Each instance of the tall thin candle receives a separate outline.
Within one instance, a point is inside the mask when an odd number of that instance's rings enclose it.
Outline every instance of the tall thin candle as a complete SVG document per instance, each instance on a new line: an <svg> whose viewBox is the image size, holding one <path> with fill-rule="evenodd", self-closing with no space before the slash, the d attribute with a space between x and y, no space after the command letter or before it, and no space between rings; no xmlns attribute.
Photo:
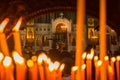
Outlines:
<svg viewBox="0 0 120 80"><path fill-rule="evenodd" d="M117 58L116 65L117 78L117 80L120 80L120 56L115 57Z"/></svg>
<svg viewBox="0 0 120 80"><path fill-rule="evenodd" d="M3 32L5 27L9 21L9 18L5 18L4 20L0 25L0 46L1 50L5 56L8 56L9 54L9 50L7 45L6 38L5 34ZM3 47L3 45L4 45L4 46Z"/></svg>
<svg viewBox="0 0 120 80"><path fill-rule="evenodd" d="M14 47L17 52L22 56L21 44L20 37L19 28L22 22L22 17L20 17L17 23L13 29L13 33L14 41Z"/></svg>
<svg viewBox="0 0 120 80"><path fill-rule="evenodd" d="M81 80L81 68L80 68L82 64L81 62L82 60L82 54L84 51L84 45L83 47L84 43L84 25L85 19L84 21L85 17L85 0L77 0L77 19L76 32L76 52L75 56L76 54L75 59L75 65L79 67L79 68L76 73L76 80Z"/></svg>
<svg viewBox="0 0 120 80"><path fill-rule="evenodd" d="M100 79L103 80L107 80L107 78L106 73L107 75L106 71L106 67L104 63L104 61L105 63L104 58L106 54L106 0L99 0L100 2L100 60L102 60L103 64L102 63L101 68Z"/></svg>

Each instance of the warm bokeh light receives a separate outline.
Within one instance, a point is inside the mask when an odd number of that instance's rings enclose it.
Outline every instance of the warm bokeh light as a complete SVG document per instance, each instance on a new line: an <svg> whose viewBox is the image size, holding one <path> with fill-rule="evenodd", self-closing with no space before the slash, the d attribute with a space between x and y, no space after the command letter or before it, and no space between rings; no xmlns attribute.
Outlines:
<svg viewBox="0 0 120 80"><path fill-rule="evenodd" d="M15 52L14 50L13 55L14 60L16 63L23 64L24 62L23 56L22 58L16 51Z"/></svg>
<svg viewBox="0 0 120 80"><path fill-rule="evenodd" d="M114 58L113 56L111 59L112 62L115 62L116 60L115 56Z"/></svg>
<svg viewBox="0 0 120 80"><path fill-rule="evenodd" d="M92 47L91 50L90 54L93 55L94 55L94 49Z"/></svg>
<svg viewBox="0 0 120 80"><path fill-rule="evenodd" d="M48 57L46 62L47 64L51 63L51 59L49 58Z"/></svg>
<svg viewBox="0 0 120 80"><path fill-rule="evenodd" d="M98 60L98 56L94 56L94 60Z"/></svg>
<svg viewBox="0 0 120 80"><path fill-rule="evenodd" d="M27 66L29 67L33 67L34 64L32 60L28 59L30 60L27 60Z"/></svg>
<svg viewBox="0 0 120 80"><path fill-rule="evenodd" d="M9 21L9 18L5 18L1 24L0 25L0 32L2 33L3 32L5 27Z"/></svg>
<svg viewBox="0 0 120 80"><path fill-rule="evenodd" d="M49 70L52 71L54 70L55 66L53 63L50 63L49 66Z"/></svg>
<svg viewBox="0 0 120 80"><path fill-rule="evenodd" d="M86 64L82 64L81 69L84 70L85 70L86 66Z"/></svg>
<svg viewBox="0 0 120 80"><path fill-rule="evenodd" d="M55 70L57 70L60 64L58 61L56 61L54 62Z"/></svg>
<svg viewBox="0 0 120 80"><path fill-rule="evenodd" d="M94 55L92 54L87 54L87 59L92 59Z"/></svg>
<svg viewBox="0 0 120 80"><path fill-rule="evenodd" d="M65 66L65 64L62 64L60 67L60 71L64 71L63 70Z"/></svg>
<svg viewBox="0 0 120 80"><path fill-rule="evenodd" d="M120 61L120 56L118 56L116 57L117 61Z"/></svg>
<svg viewBox="0 0 120 80"><path fill-rule="evenodd" d="M107 57L106 55L104 58L105 61L108 61L109 59L108 55Z"/></svg>
<svg viewBox="0 0 120 80"><path fill-rule="evenodd" d="M72 71L74 71L78 70L78 66L73 66L72 69Z"/></svg>
<svg viewBox="0 0 120 80"><path fill-rule="evenodd" d="M20 26L22 22L22 17L20 17L17 23L13 29L13 31L19 31Z"/></svg>
<svg viewBox="0 0 120 80"><path fill-rule="evenodd" d="M0 52L0 62L1 62L4 56L3 53Z"/></svg>
<svg viewBox="0 0 120 80"><path fill-rule="evenodd" d="M109 64L108 69L110 73L113 73L112 65L111 67Z"/></svg>
<svg viewBox="0 0 120 80"><path fill-rule="evenodd" d="M11 65L12 61L11 57L7 56L6 55L3 61L3 65L6 67L9 67Z"/></svg>
<svg viewBox="0 0 120 80"><path fill-rule="evenodd" d="M47 60L47 55L46 57L45 53L41 53L38 57L38 63L41 64L43 60L44 61L46 62Z"/></svg>
<svg viewBox="0 0 120 80"><path fill-rule="evenodd" d="M101 66L102 65L102 61L100 59L97 63L97 66Z"/></svg>
<svg viewBox="0 0 120 80"><path fill-rule="evenodd" d="M85 59L86 58L86 54L88 53L84 52L82 55L82 59Z"/></svg>
<svg viewBox="0 0 120 80"><path fill-rule="evenodd" d="M32 59L35 63L37 60L37 56L32 56L31 60Z"/></svg>

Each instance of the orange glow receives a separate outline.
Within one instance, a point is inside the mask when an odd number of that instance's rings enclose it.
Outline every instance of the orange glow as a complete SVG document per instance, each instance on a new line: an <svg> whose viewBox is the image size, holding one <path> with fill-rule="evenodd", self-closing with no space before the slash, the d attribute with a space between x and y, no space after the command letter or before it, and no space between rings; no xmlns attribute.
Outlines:
<svg viewBox="0 0 120 80"><path fill-rule="evenodd" d="M60 64L60 63L56 61L55 63L54 61L55 70L57 70Z"/></svg>
<svg viewBox="0 0 120 80"><path fill-rule="evenodd" d="M9 67L11 65L12 61L11 57L7 56L6 55L3 61L3 65L6 67Z"/></svg>
<svg viewBox="0 0 120 80"><path fill-rule="evenodd" d="M83 64L81 67L82 71L83 70L86 68L86 64Z"/></svg>
<svg viewBox="0 0 120 80"><path fill-rule="evenodd" d="M111 66L109 64L108 69L110 73L113 73L113 70Z"/></svg>
<svg viewBox="0 0 120 80"><path fill-rule="evenodd" d="M116 57L119 62L120 60L120 56L118 56Z"/></svg>
<svg viewBox="0 0 120 80"><path fill-rule="evenodd" d="M109 60L109 58L110 57L106 56L104 58L105 61Z"/></svg>
<svg viewBox="0 0 120 80"><path fill-rule="evenodd" d="M52 71L54 70L55 66L53 63L50 63L49 66L49 70Z"/></svg>
<svg viewBox="0 0 120 80"><path fill-rule="evenodd" d="M98 56L94 56L94 60L98 60Z"/></svg>
<svg viewBox="0 0 120 80"><path fill-rule="evenodd" d="M13 57L16 63L23 64L24 63L24 59L15 51L13 53Z"/></svg>
<svg viewBox="0 0 120 80"><path fill-rule="evenodd" d="M82 55L82 59L85 59L86 58L86 54L88 53L84 52Z"/></svg>
<svg viewBox="0 0 120 80"><path fill-rule="evenodd" d="M92 47L91 52L91 53L89 54L94 55L94 49Z"/></svg>
<svg viewBox="0 0 120 80"><path fill-rule="evenodd" d="M64 65L66 64L62 64L60 67L61 72L64 68L66 66Z"/></svg>
<svg viewBox="0 0 120 80"><path fill-rule="evenodd" d="M48 57L46 62L49 63L47 64L51 63L51 59L49 58Z"/></svg>
<svg viewBox="0 0 120 80"><path fill-rule="evenodd" d="M72 69L72 71L77 71L78 70L78 66L73 66Z"/></svg>
<svg viewBox="0 0 120 80"><path fill-rule="evenodd" d="M37 60L37 56L32 56L32 59L35 63Z"/></svg>
<svg viewBox="0 0 120 80"><path fill-rule="evenodd" d="M1 62L4 56L0 51L0 62Z"/></svg>
<svg viewBox="0 0 120 80"><path fill-rule="evenodd" d="M13 31L19 31L20 26L22 22L22 17L20 17L17 23L13 29Z"/></svg>
<svg viewBox="0 0 120 80"><path fill-rule="evenodd" d="M28 67L32 67L34 64L32 60L27 60L27 65Z"/></svg>
<svg viewBox="0 0 120 80"><path fill-rule="evenodd" d="M101 66L102 65L102 61L100 59L97 63L98 66Z"/></svg>
<svg viewBox="0 0 120 80"><path fill-rule="evenodd" d="M115 56L114 58L113 56L111 59L112 62L115 62L116 60Z"/></svg>
<svg viewBox="0 0 120 80"><path fill-rule="evenodd" d="M9 18L5 18L4 20L0 25L0 32L2 33L3 32L5 27L9 21Z"/></svg>
<svg viewBox="0 0 120 80"><path fill-rule="evenodd" d="M93 54L87 54L87 59L92 59L93 58Z"/></svg>
<svg viewBox="0 0 120 80"><path fill-rule="evenodd" d="M40 63L41 64L43 60L46 61L47 61L47 56L43 53L39 55L38 58L38 63Z"/></svg>

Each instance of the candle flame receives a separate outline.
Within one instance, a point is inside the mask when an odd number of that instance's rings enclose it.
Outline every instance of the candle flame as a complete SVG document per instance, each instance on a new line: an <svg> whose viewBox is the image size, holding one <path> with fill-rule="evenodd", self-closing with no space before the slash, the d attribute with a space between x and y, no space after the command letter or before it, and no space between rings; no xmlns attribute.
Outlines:
<svg viewBox="0 0 120 80"><path fill-rule="evenodd" d="M64 71L63 70L65 66L65 64L62 64L60 67L60 71Z"/></svg>
<svg viewBox="0 0 120 80"><path fill-rule="evenodd" d="M32 60L29 59L28 61L27 59L27 63L28 67L33 67L34 64Z"/></svg>
<svg viewBox="0 0 120 80"><path fill-rule="evenodd" d="M50 63L49 66L49 70L52 72L54 70L55 66L53 63Z"/></svg>
<svg viewBox="0 0 120 80"><path fill-rule="evenodd" d="M22 17L20 17L17 23L13 29L13 31L19 31L20 26L22 22Z"/></svg>
<svg viewBox="0 0 120 80"><path fill-rule="evenodd" d="M98 60L98 56L94 56L94 60Z"/></svg>
<svg viewBox="0 0 120 80"><path fill-rule="evenodd" d="M24 63L24 59L15 51L13 53L13 57L16 63L23 64Z"/></svg>
<svg viewBox="0 0 120 80"><path fill-rule="evenodd" d="M120 60L120 56L118 56L116 57L119 62Z"/></svg>
<svg viewBox="0 0 120 80"><path fill-rule="evenodd" d="M35 63L37 60L37 56L32 56L32 59Z"/></svg>
<svg viewBox="0 0 120 80"><path fill-rule="evenodd" d="M111 73L113 73L113 70L111 66L109 64L108 69L108 71Z"/></svg>
<svg viewBox="0 0 120 80"><path fill-rule="evenodd" d="M106 56L104 57L105 61L109 60L109 58L110 57Z"/></svg>
<svg viewBox="0 0 120 80"><path fill-rule="evenodd" d="M91 52L91 53L89 54L94 55L94 49L92 47Z"/></svg>
<svg viewBox="0 0 120 80"><path fill-rule="evenodd" d="M86 57L86 53L85 51L82 55L82 59L85 59Z"/></svg>
<svg viewBox="0 0 120 80"><path fill-rule="evenodd" d="M2 33L5 27L9 21L9 18L5 18L1 24L0 25L0 32Z"/></svg>
<svg viewBox="0 0 120 80"><path fill-rule="evenodd" d="M4 56L0 51L0 62L1 62Z"/></svg>
<svg viewBox="0 0 120 80"><path fill-rule="evenodd" d="M86 66L86 64L82 64L81 69L84 70L85 70Z"/></svg>
<svg viewBox="0 0 120 80"><path fill-rule="evenodd" d="M47 61L47 56L43 53L39 55L38 58L38 63L41 64L43 60L44 61Z"/></svg>
<svg viewBox="0 0 120 80"><path fill-rule="evenodd" d="M11 57L7 56L6 55L3 61L3 65L6 67L9 67L11 65L12 61Z"/></svg>
<svg viewBox="0 0 120 80"><path fill-rule="evenodd" d="M112 62L115 62L116 60L115 56L114 58L113 56L111 59Z"/></svg>
<svg viewBox="0 0 120 80"><path fill-rule="evenodd" d="M51 63L51 59L49 58L48 57L46 62L49 63L47 64Z"/></svg>
<svg viewBox="0 0 120 80"><path fill-rule="evenodd" d="M97 63L97 66L101 66L102 65L102 61L100 59Z"/></svg>
<svg viewBox="0 0 120 80"><path fill-rule="evenodd" d="M74 71L78 70L78 66L73 66L72 69L72 71Z"/></svg>
<svg viewBox="0 0 120 80"><path fill-rule="evenodd" d="M87 54L87 59L92 59L93 58L93 54Z"/></svg>
<svg viewBox="0 0 120 80"><path fill-rule="evenodd" d="M54 62L55 70L57 70L60 64L58 61L56 61Z"/></svg>

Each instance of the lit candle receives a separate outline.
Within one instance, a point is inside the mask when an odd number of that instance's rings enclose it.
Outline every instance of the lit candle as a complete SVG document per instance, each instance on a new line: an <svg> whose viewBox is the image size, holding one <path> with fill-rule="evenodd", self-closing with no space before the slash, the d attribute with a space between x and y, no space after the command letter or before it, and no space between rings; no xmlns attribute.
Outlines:
<svg viewBox="0 0 120 80"><path fill-rule="evenodd" d="M120 80L120 66L119 68L120 64L120 56L117 56L116 67L117 76L117 80Z"/></svg>
<svg viewBox="0 0 120 80"><path fill-rule="evenodd" d="M114 80L114 72L112 67L110 66L112 65L108 65L108 80Z"/></svg>
<svg viewBox="0 0 120 80"><path fill-rule="evenodd" d="M3 64L5 68L5 73L4 80L14 80L13 73L13 69L12 60L9 56L5 56L4 61L3 59Z"/></svg>
<svg viewBox="0 0 120 80"><path fill-rule="evenodd" d="M44 71L43 64L44 54L40 54L38 57L38 66L40 77L41 80L45 80L44 75Z"/></svg>
<svg viewBox="0 0 120 80"><path fill-rule="evenodd" d="M4 57L3 53L0 52L0 80L4 80L4 68L2 64L1 63Z"/></svg>
<svg viewBox="0 0 120 80"><path fill-rule="evenodd" d="M17 23L13 29L14 33L13 31L14 43L14 47L17 52L22 56L21 44L20 37L19 28L22 22L22 17L20 17Z"/></svg>
<svg viewBox="0 0 120 80"><path fill-rule="evenodd" d="M86 63L85 62L85 59L87 54L85 51L82 55L82 64Z"/></svg>
<svg viewBox="0 0 120 80"><path fill-rule="evenodd" d="M49 68L50 74L48 75L50 75L49 79L52 80L56 80L56 73L55 66L52 62L49 64Z"/></svg>
<svg viewBox="0 0 120 80"><path fill-rule="evenodd" d="M27 64L29 68L29 80L38 80L37 72L37 68L32 60L28 60L27 63Z"/></svg>
<svg viewBox="0 0 120 80"><path fill-rule="evenodd" d="M62 72L65 66L65 64L62 64L58 70L57 74L57 78L55 79L59 80L62 80Z"/></svg>
<svg viewBox="0 0 120 80"><path fill-rule="evenodd" d="M115 80L115 71L114 64L116 60L116 58L115 57L111 57L111 63L110 63L112 68L113 74L113 79L111 80Z"/></svg>
<svg viewBox="0 0 120 80"><path fill-rule="evenodd" d="M85 80L85 74L86 64L83 64L81 68L81 73L82 77L81 75L82 78L80 79Z"/></svg>
<svg viewBox="0 0 120 80"><path fill-rule="evenodd" d="M106 73L107 75L106 71L106 67L104 61L105 63L104 58L106 55L106 51L107 53L106 48L106 0L99 0L100 2L100 60L102 60L103 65L102 63L101 68L100 72L101 70L100 77L101 75L100 79L103 80L107 80L107 78Z"/></svg>
<svg viewBox="0 0 120 80"><path fill-rule="evenodd" d="M106 76L108 76L108 69L107 69L109 65L109 57L107 56L105 56L104 59L105 62L104 63L106 67Z"/></svg>
<svg viewBox="0 0 120 80"><path fill-rule="evenodd" d="M13 53L13 58L16 64L16 80L26 80L26 67L23 57L21 57L15 50Z"/></svg>
<svg viewBox="0 0 120 80"><path fill-rule="evenodd" d="M75 73L78 69L78 67L77 66L73 66L71 69L71 80L76 80L75 77ZM81 75L81 77L82 77L82 76Z"/></svg>
<svg viewBox="0 0 120 80"><path fill-rule="evenodd" d="M86 63L87 67L86 65L87 69L86 67L87 75L87 80L92 80L92 63L93 53L89 54L87 54L87 59Z"/></svg>
<svg viewBox="0 0 120 80"><path fill-rule="evenodd" d="M95 80L100 80L100 67L102 63L102 61L100 60L96 62L95 67Z"/></svg>
<svg viewBox="0 0 120 80"><path fill-rule="evenodd" d="M0 46L1 50L5 56L9 56L9 52L6 40L6 37L4 33L3 32L5 27L9 21L9 19L7 18L5 19L4 20L0 25ZM3 45L4 45L4 46L3 47Z"/></svg>
<svg viewBox="0 0 120 80"><path fill-rule="evenodd" d="M85 24L84 26L85 22L85 0L77 0L77 21L76 25L77 23L76 28L76 48L75 61L75 66L78 66L79 68L76 73L76 80L82 80L81 77L81 68L80 68L82 64L81 60L82 62L82 55L84 51L84 28Z"/></svg>

